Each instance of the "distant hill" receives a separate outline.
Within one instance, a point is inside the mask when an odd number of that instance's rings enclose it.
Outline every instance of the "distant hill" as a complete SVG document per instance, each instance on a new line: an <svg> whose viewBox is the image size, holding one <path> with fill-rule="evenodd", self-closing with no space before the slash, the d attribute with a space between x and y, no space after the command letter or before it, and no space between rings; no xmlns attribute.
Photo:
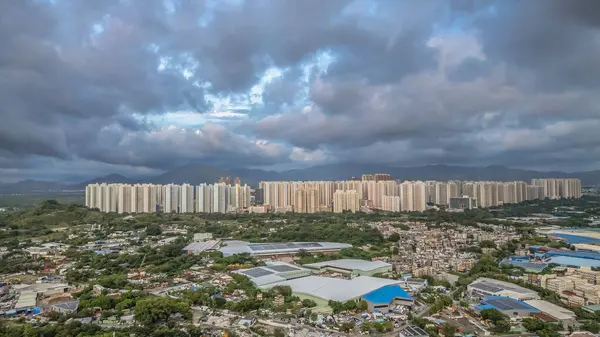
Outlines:
<svg viewBox="0 0 600 337"><path fill-rule="evenodd" d="M186 183L195 184L216 182L220 177L240 177L243 183L247 183L255 186L260 181L289 180L345 180L354 177L359 177L364 173L390 173L394 179L409 180L484 180L510 181L519 180L528 182L535 178L581 178L583 186L600 186L600 170L574 173L567 173L555 171L549 172L508 168L503 166L471 167L440 165L431 165L415 167L399 167L371 164L339 164L323 165L302 169L297 169L280 172L244 168L226 169L194 163L165 172L158 176L142 180L133 179L117 174L113 174L72 185L55 182L27 180L11 184L0 184L0 193L20 193L45 192L67 190L83 190L88 183L132 183L143 182L159 184L167 184L172 183L179 184Z"/></svg>
<svg viewBox="0 0 600 337"><path fill-rule="evenodd" d="M4 184L0 185L0 193L4 193L17 194L24 193L47 192L60 191L64 189L64 185L58 182L41 181L31 180L25 180L16 183L8 184Z"/></svg>
<svg viewBox="0 0 600 337"><path fill-rule="evenodd" d="M149 182L157 184L167 184L172 183L179 184L188 183L193 184L215 182L221 177L231 176L233 174L226 170L210 166L199 164L189 164L187 165L173 169L151 179Z"/></svg>
<svg viewBox="0 0 600 337"><path fill-rule="evenodd" d="M65 188L71 190L84 190L88 184L101 183L123 183L132 184L137 182L137 180L129 178L119 174L109 174L109 175L89 180L78 184L70 185L66 185Z"/></svg>

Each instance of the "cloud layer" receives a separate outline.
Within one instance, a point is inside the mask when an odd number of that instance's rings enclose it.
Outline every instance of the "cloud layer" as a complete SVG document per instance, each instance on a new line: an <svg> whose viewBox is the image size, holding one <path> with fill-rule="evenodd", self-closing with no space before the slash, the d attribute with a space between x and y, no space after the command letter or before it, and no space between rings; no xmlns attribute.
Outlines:
<svg viewBox="0 0 600 337"><path fill-rule="evenodd" d="M334 162L379 162L406 166L436 163L472 165L502 164L514 167L577 170L600 168L600 4L594 0L549 0L541 2L456 0L452 1L297 0L110 0L104 1L30 0L0 2L0 157L0 181L34 177L69 179L115 172L134 175L150 174L193 161L229 167L295 167Z"/></svg>

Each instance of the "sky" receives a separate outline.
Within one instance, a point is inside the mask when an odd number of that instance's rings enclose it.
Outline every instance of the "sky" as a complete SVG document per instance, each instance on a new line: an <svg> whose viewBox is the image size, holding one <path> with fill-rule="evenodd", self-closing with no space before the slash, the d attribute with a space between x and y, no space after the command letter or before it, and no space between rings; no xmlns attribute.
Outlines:
<svg viewBox="0 0 600 337"><path fill-rule="evenodd" d="M600 169L600 0L555 0L533 1L501 0L168 0L21 0L0 2L0 166L0 181L8 182L26 179L74 181L114 173L137 177L150 176L192 162L228 168L248 167L280 170L335 163L377 163L401 166L440 164L472 166L501 165L518 168L573 171Z"/></svg>

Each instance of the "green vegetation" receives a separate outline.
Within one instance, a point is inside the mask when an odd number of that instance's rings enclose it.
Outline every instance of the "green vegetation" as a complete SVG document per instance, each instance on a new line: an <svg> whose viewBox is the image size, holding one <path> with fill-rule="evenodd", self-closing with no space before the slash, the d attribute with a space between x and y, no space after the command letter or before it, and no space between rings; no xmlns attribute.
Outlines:
<svg viewBox="0 0 600 337"><path fill-rule="evenodd" d="M504 333L510 331L511 327L510 328L509 318L496 309L486 309L479 312L482 319L490 321L494 325L492 331L498 333Z"/></svg>
<svg viewBox="0 0 600 337"><path fill-rule="evenodd" d="M137 301L134 310L136 322L145 325L155 324L157 323L166 322L170 319L172 315L180 314L186 319L191 318L191 311L189 303L177 300L167 297L160 297L152 296L150 297L146 297Z"/></svg>
<svg viewBox="0 0 600 337"><path fill-rule="evenodd" d="M523 321L523 327L529 332L537 333L536 334L541 337L557 337L561 335L557 332L563 328L555 324L550 323L546 323L536 318L525 318Z"/></svg>
<svg viewBox="0 0 600 337"><path fill-rule="evenodd" d="M346 311L353 311L355 310L364 311L368 308L368 304L365 300L357 301L352 300L345 302L340 302L331 300L327 303L332 309L333 313L338 313Z"/></svg>

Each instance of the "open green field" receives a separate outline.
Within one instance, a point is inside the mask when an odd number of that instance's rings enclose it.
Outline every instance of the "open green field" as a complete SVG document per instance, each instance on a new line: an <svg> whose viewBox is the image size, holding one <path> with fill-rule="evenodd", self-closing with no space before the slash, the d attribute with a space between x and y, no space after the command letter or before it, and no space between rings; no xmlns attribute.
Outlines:
<svg viewBox="0 0 600 337"><path fill-rule="evenodd" d="M85 203L85 199L84 191L77 191L73 192L56 192L40 193L18 194L0 194L0 207L13 207L24 208L36 205L45 200L55 200L62 204L67 204L72 203L84 205Z"/></svg>

